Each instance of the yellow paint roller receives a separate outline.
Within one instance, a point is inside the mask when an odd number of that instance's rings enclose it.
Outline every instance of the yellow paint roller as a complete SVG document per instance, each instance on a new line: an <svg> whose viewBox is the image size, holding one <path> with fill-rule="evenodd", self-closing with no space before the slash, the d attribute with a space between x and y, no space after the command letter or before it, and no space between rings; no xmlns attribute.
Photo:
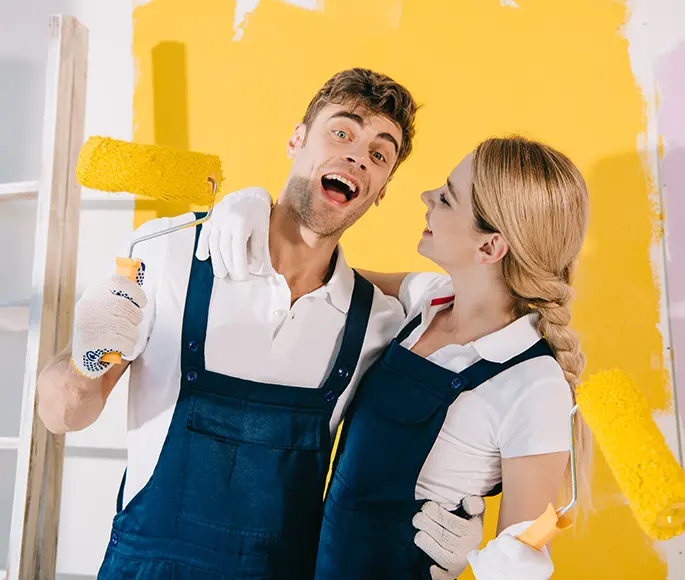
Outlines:
<svg viewBox="0 0 685 580"><path fill-rule="evenodd" d="M575 413L580 410L607 462L641 529L650 537L657 540L667 540L685 532L685 472L668 447L662 434L653 419L647 402L644 396L626 374L619 371L604 371L593 376L577 389L577 404L571 412L569 423L573 442L572 426ZM571 526L567 514L577 500L576 469L572 444L571 463L573 498L568 505L556 511L552 506L517 538L539 550L560 531Z"/></svg>
<svg viewBox="0 0 685 580"><path fill-rule="evenodd" d="M208 205L209 209L204 217L133 240L129 247L128 257L116 257L116 273L140 284L139 272L141 261L133 258L133 250L138 243L203 223L210 217L214 206L217 190L223 179L221 160L217 156L153 145L144 145L97 136L89 138L81 150L76 170L77 179L82 186L92 189L109 192L126 192L165 201L177 202L181 201L199 205ZM102 356L101 361L117 364L121 363L121 353L112 352Z"/></svg>

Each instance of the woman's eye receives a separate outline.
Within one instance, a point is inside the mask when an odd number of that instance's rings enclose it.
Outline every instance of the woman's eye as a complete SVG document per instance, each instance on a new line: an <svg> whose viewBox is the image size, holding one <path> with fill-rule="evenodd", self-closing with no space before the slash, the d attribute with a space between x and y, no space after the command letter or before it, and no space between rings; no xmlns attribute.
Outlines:
<svg viewBox="0 0 685 580"><path fill-rule="evenodd" d="M346 139L348 136L346 132L341 130L334 130L334 134L341 139Z"/></svg>
<svg viewBox="0 0 685 580"><path fill-rule="evenodd" d="M377 160L382 162L385 161L384 155L379 152L373 152L372 154Z"/></svg>
<svg viewBox="0 0 685 580"><path fill-rule="evenodd" d="M441 203L442 203L449 206L449 204L447 201L444 193L441 193L439 197Z"/></svg>

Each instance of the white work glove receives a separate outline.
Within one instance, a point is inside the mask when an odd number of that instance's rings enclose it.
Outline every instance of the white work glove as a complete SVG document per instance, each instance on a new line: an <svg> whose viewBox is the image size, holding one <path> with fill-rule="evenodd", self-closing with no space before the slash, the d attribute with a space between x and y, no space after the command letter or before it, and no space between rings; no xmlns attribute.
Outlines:
<svg viewBox="0 0 685 580"><path fill-rule="evenodd" d="M250 187L227 195L216 205L209 220L203 224L198 241L196 256L198 260L206 260L211 254L211 259L214 275L220 278L228 277L234 280L246 280L250 274L262 273L265 266L271 264L268 252L268 230L272 202L269 194L265 189L258 187Z"/></svg>
<svg viewBox="0 0 685 580"><path fill-rule="evenodd" d="M472 552L467 556L476 580L548 580L554 572L554 566L546 546L540 552L515 538L534 522L526 521L511 526L502 531L498 537L492 540L481 550Z"/></svg>
<svg viewBox="0 0 685 580"><path fill-rule="evenodd" d="M468 565L467 554L480 546L482 540L485 505L483 498L476 496L466 496L461 505L468 517L462 517L445 509L435 502L429 501L423 504L421 511L414 516L412 523L419 530L414 539L415 544L438 565L431 565L430 572L433 580L454 580Z"/></svg>
<svg viewBox="0 0 685 580"><path fill-rule="evenodd" d="M139 334L138 326L143 318L142 310L148 302L142 287L123 276L115 275L103 283L86 289L75 307L74 326L72 345L72 365L80 373L90 378L96 378L106 373L113 364L100 361L104 353L115 352L121 353L123 359L133 360L140 349L137 346ZM137 278L142 284L142 267Z"/></svg>

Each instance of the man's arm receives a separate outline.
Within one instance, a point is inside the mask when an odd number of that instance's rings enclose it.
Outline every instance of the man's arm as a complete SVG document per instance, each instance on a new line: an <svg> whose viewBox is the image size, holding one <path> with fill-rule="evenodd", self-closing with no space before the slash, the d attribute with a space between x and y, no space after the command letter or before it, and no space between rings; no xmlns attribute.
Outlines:
<svg viewBox="0 0 685 580"><path fill-rule="evenodd" d="M53 433L63 433L82 429L93 423L100 415L108 397L130 362L126 360L136 357L136 348L140 334L139 326L143 320L142 308L146 307L147 299L144 290L134 282L116 274L104 282L87 288L75 306L72 344L48 363L39 376L37 382L38 413L46 427ZM100 357L111 351L123 354L121 364L104 363Z"/></svg>
<svg viewBox="0 0 685 580"><path fill-rule="evenodd" d="M395 298L399 298L400 289L403 281L408 274L408 272L400 273L382 273L363 270L358 270L359 273L370 282L379 288L384 294Z"/></svg>
<svg viewBox="0 0 685 580"><path fill-rule="evenodd" d="M100 415L113 388L129 366L129 361L122 360L122 364L112 366L104 375L94 378L89 378L76 371L71 363L72 352L71 344L47 364L39 376L37 382L38 414L48 430L54 433L64 433L84 429L93 423Z"/></svg>

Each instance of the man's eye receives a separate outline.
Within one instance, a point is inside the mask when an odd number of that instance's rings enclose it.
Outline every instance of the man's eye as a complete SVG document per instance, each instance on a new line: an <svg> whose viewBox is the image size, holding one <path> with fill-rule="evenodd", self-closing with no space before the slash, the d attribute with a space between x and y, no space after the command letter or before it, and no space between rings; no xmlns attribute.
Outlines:
<svg viewBox="0 0 685 580"><path fill-rule="evenodd" d="M348 137L347 133L345 131L341 130L333 130L334 134L341 139L347 139Z"/></svg>
<svg viewBox="0 0 685 580"><path fill-rule="evenodd" d="M379 152L373 152L372 155L379 161L384 162L385 160L384 156Z"/></svg>
<svg viewBox="0 0 685 580"><path fill-rule="evenodd" d="M441 203L442 203L449 206L449 204L447 201L444 193L441 193L439 197Z"/></svg>

